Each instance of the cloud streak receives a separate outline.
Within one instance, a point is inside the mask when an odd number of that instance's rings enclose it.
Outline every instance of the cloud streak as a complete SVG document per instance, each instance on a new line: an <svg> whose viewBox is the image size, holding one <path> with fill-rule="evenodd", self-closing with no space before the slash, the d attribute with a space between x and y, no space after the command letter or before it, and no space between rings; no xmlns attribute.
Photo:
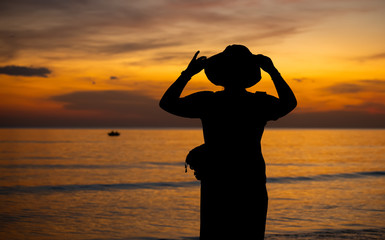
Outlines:
<svg viewBox="0 0 385 240"><path fill-rule="evenodd" d="M47 69L49 68L42 67L38 68L30 67L18 66L10 65L12 66L8 66L0 67L0 74L3 74L13 76L23 76L30 77L34 76L41 77L47 77L47 75L51 73L51 70Z"/></svg>
<svg viewBox="0 0 385 240"><path fill-rule="evenodd" d="M52 100L61 102L65 103L65 109L76 110L97 111L107 113L113 113L137 115L137 116L149 114L155 110L158 106L157 102L153 99L137 92L114 90L107 90L103 91L80 91L52 97Z"/></svg>
<svg viewBox="0 0 385 240"><path fill-rule="evenodd" d="M365 56L364 56L356 58L357 61L362 62L368 61L383 60L385 59L385 52L381 52L376 54Z"/></svg>
<svg viewBox="0 0 385 240"><path fill-rule="evenodd" d="M31 2L27 0L15 0L0 2L1 15L0 34L1 41L0 50L3 59L11 59L26 51L40 51L45 50L46 54L71 50L73 57L93 57L98 54L116 54L153 49L166 49L171 46L194 46L198 43L202 45L226 45L233 42L241 42L256 43L280 41L283 37L292 35L307 29L325 17L355 11L361 11L375 8L375 4L363 4L358 1L287 1L283 4L280 0L270 1L205 1L146 0L140 1L77 1L73 0L63 1L54 1L40 0Z"/></svg>
<svg viewBox="0 0 385 240"><path fill-rule="evenodd" d="M380 80L374 79L372 80L360 80L349 83L337 83L327 87L320 89L323 91L333 94L351 94L365 92L379 92L381 93L385 91L385 80Z"/></svg>

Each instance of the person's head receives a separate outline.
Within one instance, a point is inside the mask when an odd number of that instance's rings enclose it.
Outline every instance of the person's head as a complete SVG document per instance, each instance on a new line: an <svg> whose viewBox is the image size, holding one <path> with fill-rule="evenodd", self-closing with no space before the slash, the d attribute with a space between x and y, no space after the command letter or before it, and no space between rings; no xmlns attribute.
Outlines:
<svg viewBox="0 0 385 240"><path fill-rule="evenodd" d="M254 85L261 80L261 76L260 67L256 61L254 56L246 46L240 45L228 45L224 51L211 57L206 60L205 71L206 76L213 84L222 86L226 88L248 88Z"/></svg>

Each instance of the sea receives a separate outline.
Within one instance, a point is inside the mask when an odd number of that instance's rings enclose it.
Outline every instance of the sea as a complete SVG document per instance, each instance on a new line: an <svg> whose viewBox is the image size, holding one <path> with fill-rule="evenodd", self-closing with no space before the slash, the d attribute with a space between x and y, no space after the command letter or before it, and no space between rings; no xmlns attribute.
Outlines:
<svg viewBox="0 0 385 240"><path fill-rule="evenodd" d="M100 240L115 239L139 240L182 239L199 239L200 182L195 179L192 170L185 173L184 160L189 150L203 143L202 129L0 129L0 239L41 239L45 240L74 239ZM267 128L261 141L267 168L267 185L269 197L269 205L266 230L266 239L274 240L291 239L385 239L385 129L271 129ZM106 134L112 130L118 130L122 135L111 137Z"/></svg>

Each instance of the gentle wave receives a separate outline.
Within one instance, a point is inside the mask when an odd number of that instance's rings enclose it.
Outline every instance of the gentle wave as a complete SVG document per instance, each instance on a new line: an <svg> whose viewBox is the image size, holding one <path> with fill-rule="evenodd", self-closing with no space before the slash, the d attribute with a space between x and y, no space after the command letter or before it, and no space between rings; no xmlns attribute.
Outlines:
<svg viewBox="0 0 385 240"><path fill-rule="evenodd" d="M189 182L158 182L136 183L131 183L109 184L87 184L59 185L37 186L20 186L4 187L0 187L0 194L21 193L38 193L42 192L73 191L101 191L124 190L147 189L169 188L190 187L198 186L201 184L197 181L193 181Z"/></svg>
<svg viewBox="0 0 385 240"><path fill-rule="evenodd" d="M378 239L382 239L385 234L385 228L375 228L371 229L350 229L328 230L319 231L304 233L278 234L266 234L265 239L270 240L296 239L306 240L309 239L320 239L343 240L354 239L359 240Z"/></svg>
<svg viewBox="0 0 385 240"><path fill-rule="evenodd" d="M320 239L343 240L347 240L354 239L358 240L377 239L382 239L385 234L385 228L373 228L371 229L348 229L328 230L324 230L320 231L299 233L279 234L266 234L265 239L268 240L276 240L299 239L303 240L316 239ZM162 238L162 239L151 237L136 237L134 238L129 238L126 240L178 240L176 239L168 239ZM199 237L182 237L177 239L190 240L199 240Z"/></svg>
<svg viewBox="0 0 385 240"><path fill-rule="evenodd" d="M114 169L131 168L135 167L134 165L130 166L124 165L92 165L72 164L15 164L7 165L3 164L5 165L0 165L0 170L1 168L6 169Z"/></svg>
<svg viewBox="0 0 385 240"><path fill-rule="evenodd" d="M84 164L0 164L0 169L115 169L144 168L155 168L159 166L184 166L184 163L180 162L143 162L139 163L135 163L128 165L106 165ZM22 158L25 159L54 159L48 157L40 158Z"/></svg>
<svg viewBox="0 0 385 240"><path fill-rule="evenodd" d="M142 162L143 164L148 165L163 166L184 166L184 162Z"/></svg>
<svg viewBox="0 0 385 240"><path fill-rule="evenodd" d="M1 139L0 144L5 143L9 143L16 144L20 143L22 144L31 143L46 144L50 144L67 143L76 143L76 141L65 140L61 141L46 141L40 140L42 141L36 140L2 140ZM81 142L83 143L87 143L88 142L93 143L95 142L89 141L85 142Z"/></svg>
<svg viewBox="0 0 385 240"><path fill-rule="evenodd" d="M102 191L125 190L150 189L190 187L196 187L200 185L200 181L191 181L187 182L151 182L110 184L83 184L47 186L22 186L0 187L0 194L25 193L50 192L65 191ZM308 177L298 176L300 177L284 177L268 178L267 183L289 183L299 181L327 181L344 178L352 179L353 178L376 177L385 177L385 171L372 171L370 172L342 173L341 174L319 175Z"/></svg>
<svg viewBox="0 0 385 240"><path fill-rule="evenodd" d="M268 178L267 181L269 183L287 183L301 181L327 181L339 179L351 179L355 178L372 177L384 177L385 175L385 171L368 171L370 172L365 172L345 173L329 174L325 174L310 176L287 177L276 177Z"/></svg>

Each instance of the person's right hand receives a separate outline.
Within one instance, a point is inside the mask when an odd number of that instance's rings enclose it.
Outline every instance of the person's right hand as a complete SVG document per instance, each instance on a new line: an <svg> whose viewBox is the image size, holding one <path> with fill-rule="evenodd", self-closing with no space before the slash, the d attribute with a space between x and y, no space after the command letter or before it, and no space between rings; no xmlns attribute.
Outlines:
<svg viewBox="0 0 385 240"><path fill-rule="evenodd" d="M207 57L204 56L200 57L197 60L197 57L200 52L201 51L197 51L184 72L192 76L200 72L205 66L205 64Z"/></svg>

